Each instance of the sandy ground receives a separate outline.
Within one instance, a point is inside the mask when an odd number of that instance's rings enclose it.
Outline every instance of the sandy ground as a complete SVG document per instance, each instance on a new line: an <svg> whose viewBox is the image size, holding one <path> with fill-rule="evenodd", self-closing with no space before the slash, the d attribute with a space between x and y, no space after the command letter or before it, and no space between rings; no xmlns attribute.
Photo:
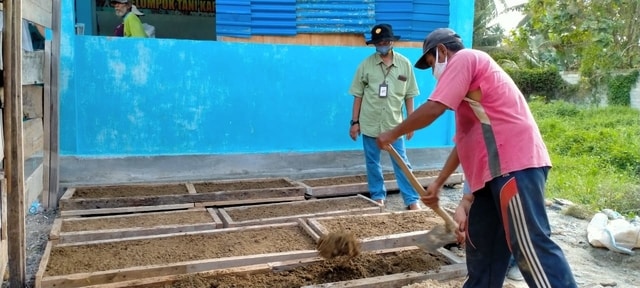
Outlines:
<svg viewBox="0 0 640 288"><path fill-rule="evenodd" d="M563 207L553 205L548 208L548 213L552 226L552 237L563 249L570 263L579 286L587 288L602 287L640 287L640 253L636 250L635 255L625 255L609 251L605 249L591 247L587 241L586 234L587 220L583 220L562 214ZM55 211L48 211L35 215L28 215L26 220L27 238L27 269L28 287L33 287L33 280L46 244L47 238L54 219ZM460 189L444 189L442 197L442 207L454 209L461 196ZM391 193L388 198L387 205L387 210L401 210L405 208L398 193ZM505 287L528 287L524 282L507 281ZM1 287L9 287L5 281Z"/></svg>

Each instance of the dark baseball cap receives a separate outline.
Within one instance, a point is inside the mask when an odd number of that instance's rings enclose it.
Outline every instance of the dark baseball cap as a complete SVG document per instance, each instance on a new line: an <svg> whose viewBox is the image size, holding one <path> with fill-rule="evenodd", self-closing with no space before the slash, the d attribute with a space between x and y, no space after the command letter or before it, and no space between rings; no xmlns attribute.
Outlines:
<svg viewBox="0 0 640 288"><path fill-rule="evenodd" d="M118 3L123 3L125 4L131 2L128 0L111 0L110 2L111 4Z"/></svg>
<svg viewBox="0 0 640 288"><path fill-rule="evenodd" d="M461 42L461 38L456 32L451 29L447 28L438 28L427 35L423 43L423 53L421 57L417 61L414 66L419 69L428 69L432 67L428 66L425 60L428 51L432 49L442 42L442 44L456 42Z"/></svg>

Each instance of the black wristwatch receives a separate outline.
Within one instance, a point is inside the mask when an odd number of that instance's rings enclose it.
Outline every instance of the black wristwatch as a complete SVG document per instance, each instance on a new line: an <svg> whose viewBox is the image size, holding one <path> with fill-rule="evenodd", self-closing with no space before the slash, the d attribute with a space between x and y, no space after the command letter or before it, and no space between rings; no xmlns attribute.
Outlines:
<svg viewBox="0 0 640 288"><path fill-rule="evenodd" d="M354 120L350 120L350 125L352 126L356 124L359 124L359 120L355 120L354 122Z"/></svg>

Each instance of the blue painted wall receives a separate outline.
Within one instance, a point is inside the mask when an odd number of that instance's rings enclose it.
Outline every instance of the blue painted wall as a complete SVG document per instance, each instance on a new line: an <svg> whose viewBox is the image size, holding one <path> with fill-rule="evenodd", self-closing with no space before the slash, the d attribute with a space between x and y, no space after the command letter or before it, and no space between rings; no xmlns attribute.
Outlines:
<svg viewBox="0 0 640 288"><path fill-rule="evenodd" d="M269 44L252 44L166 39L133 39L74 35L73 0L63 0L62 21L60 88L60 151L62 155L101 157L247 153L342 151L361 149L361 143L352 141L348 136L352 99L347 93L354 71L359 62L374 50L369 47L315 47ZM415 138L407 142L409 148L452 146L453 128L453 113L448 111L436 124L416 134ZM422 95L417 98L417 105L425 102L434 83L430 72L416 71ZM472 26L451 22L450 26L471 43ZM414 62L420 55L421 48L396 48ZM460 9L456 15L472 19L473 12Z"/></svg>

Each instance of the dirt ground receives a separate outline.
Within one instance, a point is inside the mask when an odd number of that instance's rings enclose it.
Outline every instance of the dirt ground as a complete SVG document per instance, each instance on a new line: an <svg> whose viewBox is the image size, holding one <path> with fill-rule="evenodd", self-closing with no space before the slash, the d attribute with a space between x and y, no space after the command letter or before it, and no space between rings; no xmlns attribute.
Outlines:
<svg viewBox="0 0 640 288"><path fill-rule="evenodd" d="M110 198L138 196L155 196L166 195L187 194L188 192L185 184L175 184L173 185L162 185L158 186L154 185L141 185L119 186L88 187L81 187L77 188L71 199L84 198Z"/></svg>
<svg viewBox="0 0 640 288"><path fill-rule="evenodd" d="M611 287L618 287L623 288L640 287L640 251L636 250L634 255L624 255L601 248L595 248L589 245L586 238L587 221L562 214L564 207L554 206L548 207L548 213L552 227L552 238L562 247L575 275L580 288ZM28 281L26 287L33 287L34 279L55 215L56 211L47 211L36 215L28 215L26 220L27 238L27 277ZM459 189L444 189L442 196L443 207L454 209L460 198L461 193ZM399 211L405 208L399 193L390 193L387 202L387 210ZM440 286L426 286L434 283L420 283L407 286L412 288L429 287L461 287L452 285L459 279L455 279ZM507 281L504 287L528 287L523 282ZM9 287L5 281L1 287Z"/></svg>
<svg viewBox="0 0 640 288"><path fill-rule="evenodd" d="M266 205L246 206L237 209L233 208L225 209L225 211L233 221L237 222L260 219L261 218L272 218L299 215L320 213L334 211L344 211L352 209L375 207L380 207L376 203L360 197L349 197L348 199L342 198L335 198L316 200L300 201L296 201L281 205Z"/></svg>
<svg viewBox="0 0 640 288"><path fill-rule="evenodd" d="M128 215L112 216L96 218L84 218L80 220L66 221L62 221L61 232L87 231L96 230L118 229L135 228L152 227L164 225L184 225L206 223L213 223L214 220L209 212L205 210L199 211L176 211L168 213L164 212L158 213L151 213Z"/></svg>
<svg viewBox="0 0 640 288"><path fill-rule="evenodd" d="M229 182L211 182L193 183L194 187L197 193L203 193L223 191L250 190L248 189L262 189L281 188L294 187L292 183L284 179L276 179L272 180L263 180L243 181L241 180Z"/></svg>

